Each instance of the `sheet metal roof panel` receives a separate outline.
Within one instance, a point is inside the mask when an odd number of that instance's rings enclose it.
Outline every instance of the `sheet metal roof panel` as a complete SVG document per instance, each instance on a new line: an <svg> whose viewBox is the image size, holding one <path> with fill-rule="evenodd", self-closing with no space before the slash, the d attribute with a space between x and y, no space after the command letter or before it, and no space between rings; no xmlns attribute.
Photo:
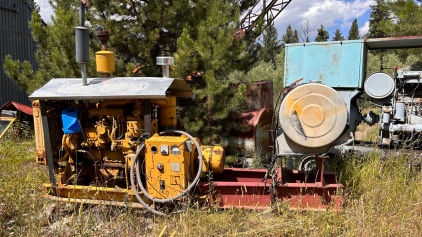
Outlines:
<svg viewBox="0 0 422 237"><path fill-rule="evenodd" d="M312 42L290 43L285 45L285 47L300 47L316 45L333 45L340 44L338 45L348 44L364 43L364 40L345 40L343 41L330 41L316 42Z"/></svg>
<svg viewBox="0 0 422 237"><path fill-rule="evenodd" d="M370 50L379 49L392 49L405 48L409 48L422 47L422 36L406 36L402 37L395 37L383 38L367 39L363 40Z"/></svg>
<svg viewBox="0 0 422 237"><path fill-rule="evenodd" d="M83 86L81 78L64 78L52 79L42 87L28 97L32 100L95 100L118 99L147 99L164 98L169 95L188 97L193 97L194 95L186 81L179 79L170 78L138 77L117 77L113 78L88 78L88 86Z"/></svg>
<svg viewBox="0 0 422 237"><path fill-rule="evenodd" d="M33 112L32 107L25 105L14 101L10 101L0 107L0 111L5 110L16 110L25 113L25 114L33 116Z"/></svg>
<svg viewBox="0 0 422 237"><path fill-rule="evenodd" d="M422 47L422 36L403 36L401 37L395 37L379 38L359 40L352 40L336 41L316 42L300 43L286 44L286 47L290 47L310 45L323 45L344 44L348 44L365 43L370 50L381 49L390 49L405 48L409 48Z"/></svg>

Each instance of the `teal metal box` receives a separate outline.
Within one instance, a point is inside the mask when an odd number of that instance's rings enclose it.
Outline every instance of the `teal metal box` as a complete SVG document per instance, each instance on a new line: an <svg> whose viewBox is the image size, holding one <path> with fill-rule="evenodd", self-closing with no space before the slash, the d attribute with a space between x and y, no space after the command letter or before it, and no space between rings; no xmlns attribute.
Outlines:
<svg viewBox="0 0 422 237"><path fill-rule="evenodd" d="M324 84L336 88L363 88L363 84L366 72L366 45L363 40L340 41L286 44L284 84L287 86L299 79L303 78L302 84L313 80L320 81Z"/></svg>

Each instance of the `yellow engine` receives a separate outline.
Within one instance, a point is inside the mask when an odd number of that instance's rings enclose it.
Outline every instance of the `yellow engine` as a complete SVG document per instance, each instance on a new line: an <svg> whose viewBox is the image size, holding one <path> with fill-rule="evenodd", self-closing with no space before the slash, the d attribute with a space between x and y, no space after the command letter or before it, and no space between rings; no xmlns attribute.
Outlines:
<svg viewBox="0 0 422 237"><path fill-rule="evenodd" d="M203 158L203 164L200 171L203 178L208 171L220 174L224 168L225 158L223 148L218 146L201 146L197 147L191 139L185 136L171 134L159 135L161 131L173 128L176 124L176 96L166 95L165 98L153 99L77 100L39 100L33 102L37 147L37 163L53 168L55 181L50 184L45 184L46 192L58 198L100 199L117 201L121 202L127 200L136 202L133 188L142 194L139 188L139 182L133 186L130 181L130 177L137 174L129 172L138 148L145 143L145 148L139 158L140 175L145 183L146 190L153 198L164 199L171 198L181 193L192 183L198 172L199 166L199 150ZM50 145L54 165L49 166L47 145ZM42 118L47 118L48 123L46 127ZM47 129L50 143L45 138ZM196 142L200 143L199 139L195 138ZM45 107L43 111L42 102Z"/></svg>
<svg viewBox="0 0 422 237"><path fill-rule="evenodd" d="M219 173L223 171L224 163L224 150L220 147L201 146L198 139L180 131L184 136L160 136L164 131L175 128L177 123L176 108L176 97L194 98L194 94L185 80L169 78L169 66L175 62L173 57L157 57L157 64L163 66L163 77L109 77L115 69L113 52L107 51L108 32L101 30L96 34L102 43L102 50L96 53L97 70L103 78L86 78L86 64L89 60L89 53L87 49L88 29L82 26L75 29L76 58L81 67L82 80L71 78L55 78L29 96L33 103L37 153L36 163L48 166L50 183L44 185L48 197L58 200L91 203L98 203L97 200L106 200L109 204L122 205L128 201L140 204L149 209L144 200L164 199L180 197L190 190L193 184L208 171Z"/></svg>

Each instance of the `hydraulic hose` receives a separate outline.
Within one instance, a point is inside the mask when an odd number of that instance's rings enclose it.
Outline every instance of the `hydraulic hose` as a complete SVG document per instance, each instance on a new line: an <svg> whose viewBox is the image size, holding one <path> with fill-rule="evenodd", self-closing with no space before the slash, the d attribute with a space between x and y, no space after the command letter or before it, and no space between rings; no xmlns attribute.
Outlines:
<svg viewBox="0 0 422 237"><path fill-rule="evenodd" d="M178 130L168 130L163 132L159 134L172 133L178 133L184 135L185 135L193 141L198 150L199 158L199 166L197 174L194 180L189 186L189 187L179 194L173 197L166 199L156 199L149 195L143 186L140 177L139 165L136 168L137 173L136 174L138 183L141 190L146 197L150 200L154 202L160 203L164 203L171 202L181 197L195 187L200 178L203 164L203 158L199 143L189 134L185 132Z"/></svg>
<svg viewBox="0 0 422 237"><path fill-rule="evenodd" d="M139 165L136 166L136 177L140 188L144 196L150 200L157 203L164 203L171 202L181 197L186 194L195 187L200 178L203 164L203 158L199 143L189 134L185 132L177 130L168 130L160 133L160 134L173 133L178 133L186 136L191 139L194 143L198 150L199 160L199 165L197 175L193 181L184 191L177 195L173 197L166 199L157 199L148 194L143 185L141 181ZM155 210L148 206L140 197L135 185L134 180L134 167L138 160L140 154L145 145L143 144L138 148L131 166L130 174L132 189L134 191L135 195L140 203L149 210L155 214L160 215L166 215L163 213Z"/></svg>
<svg viewBox="0 0 422 237"><path fill-rule="evenodd" d="M137 150L136 154L131 166L130 173L130 178L132 189L133 190L135 195L138 200L146 209L150 211L154 214L158 215L165 216L165 214L161 212L157 211L152 208L146 203L145 203L139 195L138 190L137 192L136 186L134 180L134 169L135 163L136 163L140 153L143 149L146 146L144 145L146 144L142 143ZM140 183L139 182L140 186L142 185L141 181ZM136 166L139 167L139 165Z"/></svg>

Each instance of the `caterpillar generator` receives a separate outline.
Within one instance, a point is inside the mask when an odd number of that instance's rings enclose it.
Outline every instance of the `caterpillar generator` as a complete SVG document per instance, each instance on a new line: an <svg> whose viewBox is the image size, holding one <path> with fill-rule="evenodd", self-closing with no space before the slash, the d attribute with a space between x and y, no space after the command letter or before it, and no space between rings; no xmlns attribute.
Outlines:
<svg viewBox="0 0 422 237"><path fill-rule="evenodd" d="M70 79L54 79L32 94L36 137L37 145L37 163L49 166L51 184L45 185L46 191L60 198L69 199L91 199L124 202L137 202L137 188L147 189L152 198L165 199L174 198L183 193L188 187L198 181L201 176L209 171L220 174L223 170L225 158L223 149L218 146L201 146L200 141L183 132L175 130L159 131L159 128L173 128L176 124L176 96L194 96L185 81L168 78L109 78L107 79L87 79L88 86L83 86L80 80ZM134 182L135 172L139 179Z"/></svg>

